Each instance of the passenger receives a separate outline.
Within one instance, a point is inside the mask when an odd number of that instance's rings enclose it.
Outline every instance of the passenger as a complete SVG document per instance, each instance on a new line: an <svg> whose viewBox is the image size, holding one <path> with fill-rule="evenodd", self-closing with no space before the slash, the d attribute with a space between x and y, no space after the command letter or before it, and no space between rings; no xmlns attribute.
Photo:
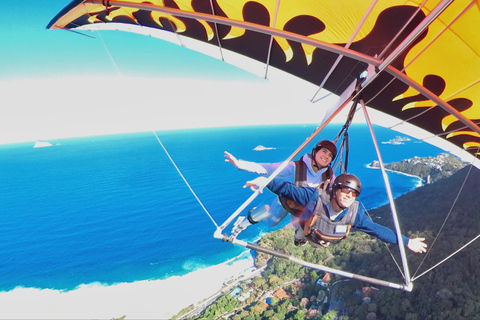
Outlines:
<svg viewBox="0 0 480 320"><path fill-rule="evenodd" d="M330 165L332 161L336 157L337 151L335 144L327 140L322 140L315 145L310 154L305 154L300 160L291 162L276 176L281 179L292 183L298 186L304 186L317 187L325 182L329 183L334 176ZM252 224L257 223L262 220L266 221L267 225L271 226L275 226L286 217L287 211L297 216L300 215L303 210L287 199L278 198L269 206L258 207L255 211L249 211L248 220L243 221L239 229L243 229ZM225 155L226 161L231 163L236 167L241 170L268 176L272 174L282 163L258 163L237 159L231 154L225 151ZM238 232L242 230L235 230Z"/></svg>
<svg viewBox="0 0 480 320"><path fill-rule="evenodd" d="M273 179L266 187L276 195L286 197L306 207L295 230L295 245L303 245L308 241L313 247L327 246L331 243L336 243L348 236L351 226L356 228L387 243L397 243L397 236L392 230L371 220L366 214L364 208L360 207L356 197L361 193L361 184L359 179L352 174L344 173L334 179L331 196L321 188L303 187L297 187L288 182L278 179ZM412 251L418 253L426 252L425 238L409 238L402 236L404 244ZM266 182L266 178L260 177L248 182L245 186L249 186L253 189L260 187Z"/></svg>

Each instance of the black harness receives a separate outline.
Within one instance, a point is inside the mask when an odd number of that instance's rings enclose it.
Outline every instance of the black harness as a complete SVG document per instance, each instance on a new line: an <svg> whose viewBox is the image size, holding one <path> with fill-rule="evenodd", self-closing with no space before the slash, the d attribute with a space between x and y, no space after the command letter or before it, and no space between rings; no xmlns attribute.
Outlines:
<svg viewBox="0 0 480 320"><path fill-rule="evenodd" d="M295 178L294 185L297 187L308 187L307 178L307 166L302 160L298 160L294 162L295 164ZM280 202L285 210L297 218L301 216L305 209L305 206L298 204L294 201L286 197L280 196L279 198ZM328 166L326 171L322 175L322 182L318 188L322 189L327 187L333 174L332 169Z"/></svg>
<svg viewBox="0 0 480 320"><path fill-rule="evenodd" d="M328 242L336 243L348 236L350 230L354 223L358 209L359 204L356 200L347 210L347 214L338 221L335 222L330 220L328 216L328 208L324 203L324 199L322 199L322 190L319 190L319 198L311 217L304 223L304 235L311 241L315 243Z"/></svg>

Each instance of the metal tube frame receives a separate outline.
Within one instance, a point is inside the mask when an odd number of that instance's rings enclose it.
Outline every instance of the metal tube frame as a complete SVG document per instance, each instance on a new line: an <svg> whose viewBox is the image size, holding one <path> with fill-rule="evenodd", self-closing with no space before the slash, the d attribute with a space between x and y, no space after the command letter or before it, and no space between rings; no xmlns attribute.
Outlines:
<svg viewBox="0 0 480 320"><path fill-rule="evenodd" d="M240 240L236 239L231 239L227 237L224 237L223 241L229 242L233 244L239 245L249 249L264 253L287 260L292 262L309 268L323 271L338 275L347 278L355 280L362 281L390 288L402 290L409 292L411 292L413 288L412 283L406 284L398 284L353 273L343 271L335 269L322 265L312 263L302 260L290 255L271 249L267 248Z"/></svg>
<svg viewBox="0 0 480 320"><path fill-rule="evenodd" d="M381 155L373 128L367 111L363 100L361 100L362 107L371 135L372 139L377 155L379 163L380 168L385 185L386 190L389 201L393 219L394 224L397 236L397 240L400 252L403 267L406 286L409 287L411 286L411 279L402 235L400 228L397 214L392 193L390 185L388 178Z"/></svg>
<svg viewBox="0 0 480 320"><path fill-rule="evenodd" d="M215 232L214 237L221 239L225 242L229 242L250 249L288 260L292 262L309 268L331 273L347 278L395 289L411 292L413 288L413 284L411 280L402 239L395 208L393 204L393 198L388 180L383 164L371 123L362 100L362 105L372 135L372 139L375 146L384 177L385 183L394 215L394 221L397 233L399 237L398 243L400 247L405 277L405 284L398 284L357 274L335 269L325 266L308 262L282 252L267 248L240 240L230 236L221 234L224 228L259 194L259 189L228 219ZM356 81L345 91L350 95L346 98L342 95L344 102L331 114L326 116L324 120L317 130L269 177L267 181L270 181L317 135L348 103L358 95L358 92L352 89Z"/></svg>

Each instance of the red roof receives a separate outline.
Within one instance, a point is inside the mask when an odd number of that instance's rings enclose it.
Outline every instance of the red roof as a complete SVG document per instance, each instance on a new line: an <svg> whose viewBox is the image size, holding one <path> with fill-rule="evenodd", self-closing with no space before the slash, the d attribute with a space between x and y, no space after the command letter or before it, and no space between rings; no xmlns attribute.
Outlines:
<svg viewBox="0 0 480 320"><path fill-rule="evenodd" d="M291 298L291 296L287 294L285 290L280 288L278 289L277 289L273 295L275 295L273 296L279 299L286 298Z"/></svg>

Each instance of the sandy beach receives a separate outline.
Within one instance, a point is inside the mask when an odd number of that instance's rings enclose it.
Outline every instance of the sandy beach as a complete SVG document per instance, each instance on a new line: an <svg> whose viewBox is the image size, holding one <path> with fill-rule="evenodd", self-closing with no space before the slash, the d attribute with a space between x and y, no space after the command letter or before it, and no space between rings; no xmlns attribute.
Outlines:
<svg viewBox="0 0 480 320"><path fill-rule="evenodd" d="M169 319L185 308L209 297L221 289L225 280L239 276L254 266L252 257L243 260L228 261L222 264L198 270L183 276L176 276L163 280L149 280L105 286L100 284L83 285L71 291L63 291L47 289L19 288L6 292L0 292L1 319L108 319L119 318L123 316L127 319Z"/></svg>

